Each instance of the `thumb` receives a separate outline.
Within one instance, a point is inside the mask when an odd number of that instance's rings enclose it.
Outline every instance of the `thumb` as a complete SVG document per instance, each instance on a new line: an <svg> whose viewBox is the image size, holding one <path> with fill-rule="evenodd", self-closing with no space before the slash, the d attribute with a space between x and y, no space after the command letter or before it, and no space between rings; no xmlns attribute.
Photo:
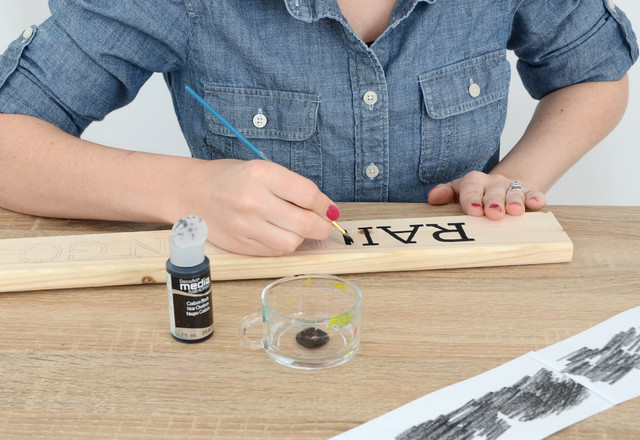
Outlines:
<svg viewBox="0 0 640 440"><path fill-rule="evenodd" d="M429 204L439 205L444 204L452 203L456 201L456 192L454 188L455 181L437 185L429 191L427 198Z"/></svg>

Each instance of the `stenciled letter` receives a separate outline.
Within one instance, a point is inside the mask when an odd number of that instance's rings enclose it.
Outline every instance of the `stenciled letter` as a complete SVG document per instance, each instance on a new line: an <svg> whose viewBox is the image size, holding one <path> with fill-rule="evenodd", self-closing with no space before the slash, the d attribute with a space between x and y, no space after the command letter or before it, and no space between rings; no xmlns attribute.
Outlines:
<svg viewBox="0 0 640 440"><path fill-rule="evenodd" d="M414 228L410 230L394 231L390 230L391 226L378 226L377 229L383 230L397 240L405 244L418 244L413 239L418 229L424 225L421 224L409 225L409 227ZM409 234L406 240L399 236L400 233L404 233Z"/></svg>
<svg viewBox="0 0 640 440"><path fill-rule="evenodd" d="M475 241L475 239L468 237L463 227L464 221L459 223L448 223L448 226L454 226L454 229L448 229L444 227L437 224L426 224L426 226L434 227L440 230L433 232L433 238L438 241L443 242L454 242ZM441 235L445 233L453 233L458 235L454 238L443 238Z"/></svg>
<svg viewBox="0 0 640 440"><path fill-rule="evenodd" d="M380 244L373 241L369 231L373 228L371 227L360 227L362 228L358 228L360 232L361 230L365 236L366 240L367 238L367 243L363 244L363 246L376 246Z"/></svg>

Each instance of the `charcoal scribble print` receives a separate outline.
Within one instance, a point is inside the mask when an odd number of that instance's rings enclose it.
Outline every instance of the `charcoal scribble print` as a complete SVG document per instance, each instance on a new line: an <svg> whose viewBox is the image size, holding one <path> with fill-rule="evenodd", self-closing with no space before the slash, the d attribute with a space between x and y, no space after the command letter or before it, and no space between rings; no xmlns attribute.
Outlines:
<svg viewBox="0 0 640 440"><path fill-rule="evenodd" d="M473 399L463 406L447 414L412 427L397 436L395 440L471 440L480 438L488 440L495 440L511 428L508 419L526 422L559 413L579 405L591 394L586 388L570 379L559 376L548 369L541 369L532 376L525 376L513 385L494 392L490 392L477 399Z"/></svg>
<svg viewBox="0 0 640 440"><path fill-rule="evenodd" d="M603 382L613 385L634 369L640 369L640 330L633 328L617 333L604 347L593 349L584 347L560 359L569 361L561 372L585 377L594 382Z"/></svg>

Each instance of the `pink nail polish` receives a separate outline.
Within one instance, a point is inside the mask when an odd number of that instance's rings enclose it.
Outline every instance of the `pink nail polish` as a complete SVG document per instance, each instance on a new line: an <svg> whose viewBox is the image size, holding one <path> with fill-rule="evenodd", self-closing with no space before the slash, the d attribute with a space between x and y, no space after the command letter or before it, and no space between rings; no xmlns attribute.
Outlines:
<svg viewBox="0 0 640 440"><path fill-rule="evenodd" d="M478 208L482 208L482 205L478 203L472 203L471 206Z"/></svg>
<svg viewBox="0 0 640 440"><path fill-rule="evenodd" d="M497 204L491 204L490 207L491 209L495 209L501 212L502 211L501 207Z"/></svg>
<svg viewBox="0 0 640 440"><path fill-rule="evenodd" d="M332 221L336 221L340 216L340 210L337 206L333 205L330 205L326 213L326 216Z"/></svg>

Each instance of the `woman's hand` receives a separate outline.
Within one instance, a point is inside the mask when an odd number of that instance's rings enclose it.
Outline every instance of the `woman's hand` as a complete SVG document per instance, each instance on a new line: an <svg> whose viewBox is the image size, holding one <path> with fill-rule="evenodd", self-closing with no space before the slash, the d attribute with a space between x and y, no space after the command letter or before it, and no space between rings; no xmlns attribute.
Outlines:
<svg viewBox="0 0 640 440"><path fill-rule="evenodd" d="M628 97L628 76L626 73L619 81L587 82L571 85L552 92L541 99L523 136L518 142L490 173L472 172L457 180L436 186L428 195L428 202L434 204L444 204L458 201L466 214L477 216L485 215L491 219L501 219L505 214L520 215L527 210L540 210L546 203L545 193L574 164L613 129L624 114ZM508 190L515 179L504 176L515 176L522 184L522 190Z"/></svg>
<svg viewBox="0 0 640 440"><path fill-rule="evenodd" d="M526 182L521 183L522 189L511 189L511 183L516 181L498 174L487 174L476 171L472 171L463 177L450 182L438 185L431 190L428 195L428 203L436 205L458 202L466 214L476 216L486 215L489 219L496 220L503 218L505 214L514 215L522 215L526 209L533 210L538 210L545 206L546 202L545 194L535 189L527 187Z"/></svg>
<svg viewBox="0 0 640 440"><path fill-rule="evenodd" d="M244 161L223 159L211 161L199 161L191 166L191 171L183 189L184 201L172 215L178 217L189 214L197 214L206 221L209 231L209 240L214 244L229 251L246 255L277 256L293 252L305 238L321 240L328 238L332 227L328 215L334 220L339 213L337 206L310 180L277 164L261 160Z"/></svg>

